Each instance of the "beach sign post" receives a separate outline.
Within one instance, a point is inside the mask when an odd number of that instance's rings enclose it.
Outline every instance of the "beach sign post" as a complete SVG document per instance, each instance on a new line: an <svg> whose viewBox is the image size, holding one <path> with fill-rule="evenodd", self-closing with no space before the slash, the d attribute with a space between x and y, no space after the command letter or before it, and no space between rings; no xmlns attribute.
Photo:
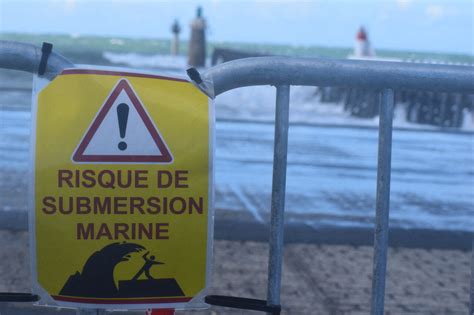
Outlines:
<svg viewBox="0 0 474 315"><path fill-rule="evenodd" d="M206 307L203 301L209 281L213 234L212 186L213 134L214 115L208 98L191 83L183 78L95 69L67 69L50 82L42 82L41 78L35 78L32 148L32 209L30 219L32 256L33 291L41 296L41 303L82 308L145 309Z"/></svg>

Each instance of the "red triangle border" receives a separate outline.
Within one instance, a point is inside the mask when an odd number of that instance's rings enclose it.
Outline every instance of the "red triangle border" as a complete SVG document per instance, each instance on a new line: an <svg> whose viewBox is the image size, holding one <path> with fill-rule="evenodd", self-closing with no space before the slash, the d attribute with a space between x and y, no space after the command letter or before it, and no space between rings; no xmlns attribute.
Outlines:
<svg viewBox="0 0 474 315"><path fill-rule="evenodd" d="M157 129L151 120L130 84L126 79L120 79L115 87L110 94L92 123L87 132L72 156L72 160L77 163L121 163L171 163L173 158L167 146L163 140ZM117 98L122 90L126 92L132 103L160 151L163 155L84 155L85 150Z"/></svg>

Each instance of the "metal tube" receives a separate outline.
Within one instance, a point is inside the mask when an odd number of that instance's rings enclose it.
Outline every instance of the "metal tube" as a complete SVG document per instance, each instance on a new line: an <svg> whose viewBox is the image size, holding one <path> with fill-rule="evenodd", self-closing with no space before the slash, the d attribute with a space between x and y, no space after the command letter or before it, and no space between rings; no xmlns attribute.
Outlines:
<svg viewBox="0 0 474 315"><path fill-rule="evenodd" d="M104 315L106 314L106 310L102 309L84 309L79 308L76 310L76 314L79 315Z"/></svg>
<svg viewBox="0 0 474 315"><path fill-rule="evenodd" d="M377 182L376 199L376 216L374 242L374 250L371 311L371 315L383 315L384 311L385 280L386 272L388 241L389 219L390 189L391 166L392 128L393 116L394 94L393 89L384 89L381 94L379 128L378 157Z"/></svg>
<svg viewBox="0 0 474 315"><path fill-rule="evenodd" d="M285 200L286 177L289 117L289 94L290 88L288 85L276 86L276 104L275 125L274 148L273 173L272 186L271 213L271 219L269 243L269 253L267 299L268 305L280 305L280 294L283 251L284 214Z"/></svg>
<svg viewBox="0 0 474 315"><path fill-rule="evenodd" d="M474 234L473 234L472 238L472 242L471 261L471 275L470 294L470 304L469 313L470 315L474 315Z"/></svg>
<svg viewBox="0 0 474 315"><path fill-rule="evenodd" d="M37 73L42 53L41 48L31 44L10 41L0 40L0 68L24 71L32 73ZM51 80L66 68L71 68L75 67L74 64L62 56L53 51L49 56L46 69L44 76L48 79Z"/></svg>
<svg viewBox="0 0 474 315"><path fill-rule="evenodd" d="M343 60L324 58L303 58L275 57L263 57L245 58L223 63L210 68L201 74L202 80L213 82L213 91L216 96L226 91L240 87L256 85L276 85L333 86L354 87L376 89L390 88L395 89L403 89L474 93L474 68L470 66L462 66L423 64L414 63L358 60Z"/></svg>

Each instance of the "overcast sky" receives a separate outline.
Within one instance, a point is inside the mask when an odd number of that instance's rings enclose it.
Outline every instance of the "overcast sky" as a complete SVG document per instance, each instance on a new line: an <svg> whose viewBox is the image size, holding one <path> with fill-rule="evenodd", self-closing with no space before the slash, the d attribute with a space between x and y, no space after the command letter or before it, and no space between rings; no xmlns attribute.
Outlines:
<svg viewBox="0 0 474 315"><path fill-rule="evenodd" d="M465 53L474 54L474 0L450 0L440 1L418 0L351 0L279 1L249 0L233 1L215 0L185 1L103 0L0 0L0 30L5 32L58 33L137 37L169 38L171 22L177 17L183 27L183 38L189 38L189 23L195 13L195 7L201 4L209 26L209 39L216 41L271 43L344 47L352 47L356 31L360 25L366 25L371 41L376 49L385 48L389 49Z"/></svg>

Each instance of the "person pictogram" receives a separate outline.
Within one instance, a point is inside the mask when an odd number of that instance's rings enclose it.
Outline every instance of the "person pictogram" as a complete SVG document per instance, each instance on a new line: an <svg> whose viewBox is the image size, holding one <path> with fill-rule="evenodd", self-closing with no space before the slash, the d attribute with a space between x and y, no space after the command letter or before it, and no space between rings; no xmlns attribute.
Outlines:
<svg viewBox="0 0 474 315"><path fill-rule="evenodd" d="M148 258L149 251L148 251L142 256L145 261L144 265L143 266L132 279L132 281L133 281L137 280L144 272L148 279L155 279L150 275L150 270L153 265L161 265L165 263L161 262L155 261L155 257L156 256L152 255Z"/></svg>

